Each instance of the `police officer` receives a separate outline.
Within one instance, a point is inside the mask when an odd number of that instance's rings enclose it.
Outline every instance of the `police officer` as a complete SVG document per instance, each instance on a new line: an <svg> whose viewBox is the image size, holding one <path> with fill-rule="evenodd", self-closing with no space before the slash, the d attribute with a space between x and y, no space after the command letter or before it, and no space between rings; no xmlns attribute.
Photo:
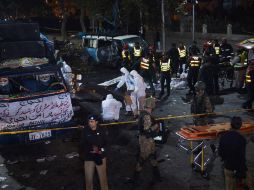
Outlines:
<svg viewBox="0 0 254 190"><path fill-rule="evenodd" d="M132 69L138 71L139 73L140 65L140 60L142 56L143 52L142 48L139 43L140 42L135 42L135 44L133 50L133 57L132 55L133 61L133 65Z"/></svg>
<svg viewBox="0 0 254 190"><path fill-rule="evenodd" d="M200 69L199 73L198 80L204 82L206 86L206 93L210 96L218 93L218 90L216 86L216 81L214 79L216 75L215 63L214 65L213 61L213 57L207 57L206 61L202 66Z"/></svg>
<svg viewBox="0 0 254 190"><path fill-rule="evenodd" d="M189 94L188 92L189 96L191 94L195 94L195 90L194 85L196 84L198 77L199 71L201 64L201 58L196 54L192 53L192 56L190 58L189 69L187 77L188 84L189 90Z"/></svg>
<svg viewBox="0 0 254 190"><path fill-rule="evenodd" d="M203 114L210 113L213 111L213 107L209 98L205 92L205 87L206 89L205 83L201 81L198 81L195 85L195 90L196 94L193 99L191 103L191 113L194 114ZM203 116L193 117L193 121L195 125L207 125L208 123L208 119L206 115Z"/></svg>
<svg viewBox="0 0 254 190"><path fill-rule="evenodd" d="M222 62L229 62L231 57L233 56L233 49L231 45L226 41L228 40L224 38L222 41L221 48L220 46L221 50L221 56Z"/></svg>
<svg viewBox="0 0 254 190"><path fill-rule="evenodd" d="M145 162L145 161L149 160L151 164L153 167L153 175L155 180L160 181L161 181L161 178L160 173L158 167L158 163L156 159L156 149L155 142L153 138L158 135L157 134L158 130L159 132L159 127L158 123L156 123L152 115L151 116L152 111L155 107L155 99L153 98L147 98L145 102L145 109L141 112L138 120L139 134L139 153L135 171L134 176L134 183L138 181L139 177L139 175Z"/></svg>
<svg viewBox="0 0 254 190"><path fill-rule="evenodd" d="M90 115L88 118L88 126L85 126L83 132L83 137L81 143L82 148L83 146L84 167L85 175L86 186L86 190L93 190L93 179L95 168L97 171L97 173L99 177L101 190L108 190L108 186L106 168L106 156L105 151L106 153L105 147L107 144L107 137L105 129L103 127L99 126L98 120L98 116L96 115Z"/></svg>
<svg viewBox="0 0 254 190"><path fill-rule="evenodd" d="M182 74L183 70L183 65L185 65L185 70L186 72L187 57L187 50L185 44L184 46L182 42L180 42L179 45L178 49L179 55L179 68L180 66L179 71L179 73Z"/></svg>
<svg viewBox="0 0 254 190"><path fill-rule="evenodd" d="M177 78L177 74L179 67L179 52L177 48L176 49L176 44L174 43L172 43L171 47L168 52L167 55L168 57L171 61L172 75L175 75Z"/></svg>
<svg viewBox="0 0 254 190"><path fill-rule="evenodd" d="M122 54L121 52L122 58L122 67L126 68L129 72L131 69L132 64L131 63L131 59L130 52L128 48L128 44L125 44L123 47Z"/></svg>
<svg viewBox="0 0 254 190"><path fill-rule="evenodd" d="M145 56L141 58L140 67L140 73L141 75L144 79L146 81L149 83L153 97L155 94L155 89L153 83L152 77L153 67L153 62L149 59L149 55L147 53Z"/></svg>
<svg viewBox="0 0 254 190"><path fill-rule="evenodd" d="M213 47L215 51L215 55L219 58L221 55L221 49L220 45L217 38L216 40L215 38L214 42Z"/></svg>
<svg viewBox="0 0 254 190"><path fill-rule="evenodd" d="M195 56L200 54L200 50L197 45L197 42L195 41L194 40L192 44L189 48L189 56Z"/></svg>
<svg viewBox="0 0 254 190"><path fill-rule="evenodd" d="M158 57L156 55L154 46L149 46L148 50L149 58L149 59L152 64L151 70L152 78L153 83L158 84L157 78L156 77L158 76L156 76L158 68Z"/></svg>
<svg viewBox="0 0 254 190"><path fill-rule="evenodd" d="M213 46L212 41L208 40L210 41L207 41L206 46L203 52L204 61L205 61L211 57L214 57L216 54L215 50Z"/></svg>
<svg viewBox="0 0 254 190"><path fill-rule="evenodd" d="M167 95L165 96L168 97L170 96L170 90L171 74L171 60L167 58L165 52L164 54L163 52L162 57L160 61L160 73L161 77L160 81L161 85L161 91L158 98L161 99L162 95L163 97L164 91L164 84L166 80Z"/></svg>
<svg viewBox="0 0 254 190"><path fill-rule="evenodd" d="M252 109L252 103L254 99L254 60L251 60L249 63L248 67L246 72L245 83L248 93L248 97L246 102L244 102L242 107L245 109Z"/></svg>

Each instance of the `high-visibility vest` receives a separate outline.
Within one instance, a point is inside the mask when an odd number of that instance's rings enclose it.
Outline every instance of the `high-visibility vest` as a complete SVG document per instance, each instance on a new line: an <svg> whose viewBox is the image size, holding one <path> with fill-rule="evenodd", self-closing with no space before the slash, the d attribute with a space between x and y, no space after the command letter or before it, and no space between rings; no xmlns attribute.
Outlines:
<svg viewBox="0 0 254 190"><path fill-rule="evenodd" d="M186 47L184 45L184 49L182 49L178 48L179 54L181 59L182 58L186 57Z"/></svg>
<svg viewBox="0 0 254 190"><path fill-rule="evenodd" d="M126 58L125 52L127 52L125 51L130 52L127 50L123 50L122 53L122 57L123 59ZM128 59L130 60L130 55L128 52Z"/></svg>
<svg viewBox="0 0 254 190"><path fill-rule="evenodd" d="M142 57L140 65L141 69L148 70L149 68L149 59L143 58Z"/></svg>
<svg viewBox="0 0 254 190"><path fill-rule="evenodd" d="M216 45L214 46L215 52L215 54L218 55L220 54L220 46Z"/></svg>
<svg viewBox="0 0 254 190"><path fill-rule="evenodd" d="M170 59L168 62L164 62L160 61L160 64L161 72L166 72L170 71L171 67L170 66Z"/></svg>
<svg viewBox="0 0 254 190"><path fill-rule="evenodd" d="M190 62L190 67L200 67L200 62L201 64L199 57L195 56L193 56Z"/></svg>
<svg viewBox="0 0 254 190"><path fill-rule="evenodd" d="M240 54L240 63L244 64L243 65L243 66L247 66L248 62L247 61L247 54L244 52Z"/></svg>
<svg viewBox="0 0 254 190"><path fill-rule="evenodd" d="M140 49L136 49L136 47L134 47L134 57L140 57L141 55L142 50L140 46Z"/></svg>
<svg viewBox="0 0 254 190"><path fill-rule="evenodd" d="M245 82L247 83L251 83L252 82L251 77L249 74L246 74Z"/></svg>

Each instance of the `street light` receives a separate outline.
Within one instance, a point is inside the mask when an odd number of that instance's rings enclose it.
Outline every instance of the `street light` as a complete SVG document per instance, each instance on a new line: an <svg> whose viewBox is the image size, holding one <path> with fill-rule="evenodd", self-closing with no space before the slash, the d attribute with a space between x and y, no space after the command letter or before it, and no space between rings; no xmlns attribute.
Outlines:
<svg viewBox="0 0 254 190"><path fill-rule="evenodd" d="M198 4L198 0L191 0L192 6L192 18L193 16L192 21L192 25L193 23L192 30L192 39L194 42L195 38L195 5Z"/></svg>

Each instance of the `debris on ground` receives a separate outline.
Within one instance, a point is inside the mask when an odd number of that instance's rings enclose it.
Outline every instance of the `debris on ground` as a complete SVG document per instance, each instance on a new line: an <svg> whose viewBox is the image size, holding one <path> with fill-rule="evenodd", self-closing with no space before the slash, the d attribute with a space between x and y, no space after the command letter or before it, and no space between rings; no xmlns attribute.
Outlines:
<svg viewBox="0 0 254 190"><path fill-rule="evenodd" d="M45 161L47 159L44 157L42 158L40 158L36 159L36 162L40 163Z"/></svg>
<svg viewBox="0 0 254 190"><path fill-rule="evenodd" d="M48 171L49 170L42 170L41 172L40 170L40 175L46 175Z"/></svg>
<svg viewBox="0 0 254 190"><path fill-rule="evenodd" d="M10 185L4 184L6 185L2 185L1 188L4 189L8 187Z"/></svg>
<svg viewBox="0 0 254 190"><path fill-rule="evenodd" d="M79 153L75 152L71 152L73 153L66 154L65 157L69 159L71 159L75 157L79 157Z"/></svg>
<svg viewBox="0 0 254 190"><path fill-rule="evenodd" d="M18 160L10 161L9 159L7 162L8 165L12 165L18 163Z"/></svg>
<svg viewBox="0 0 254 190"><path fill-rule="evenodd" d="M8 178L4 177L0 177L0 182L2 182L6 180Z"/></svg>

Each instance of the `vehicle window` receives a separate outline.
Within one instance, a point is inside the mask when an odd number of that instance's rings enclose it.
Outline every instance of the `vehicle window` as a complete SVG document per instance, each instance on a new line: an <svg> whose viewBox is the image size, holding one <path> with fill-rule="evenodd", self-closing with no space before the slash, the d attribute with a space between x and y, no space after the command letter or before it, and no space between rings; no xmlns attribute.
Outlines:
<svg viewBox="0 0 254 190"><path fill-rule="evenodd" d="M93 48L97 48L97 39L84 39L83 42L83 47Z"/></svg>
<svg viewBox="0 0 254 190"><path fill-rule="evenodd" d="M105 40L99 39L98 42L98 48L111 46L112 42L112 41Z"/></svg>
<svg viewBox="0 0 254 190"><path fill-rule="evenodd" d="M34 95L40 95L57 92L62 91L66 89L66 87L60 74L58 73L38 73L36 74L32 73L34 74L30 74L15 76L1 76L0 79L0 99L10 98L10 99L14 98L25 97L29 96L30 97Z"/></svg>

